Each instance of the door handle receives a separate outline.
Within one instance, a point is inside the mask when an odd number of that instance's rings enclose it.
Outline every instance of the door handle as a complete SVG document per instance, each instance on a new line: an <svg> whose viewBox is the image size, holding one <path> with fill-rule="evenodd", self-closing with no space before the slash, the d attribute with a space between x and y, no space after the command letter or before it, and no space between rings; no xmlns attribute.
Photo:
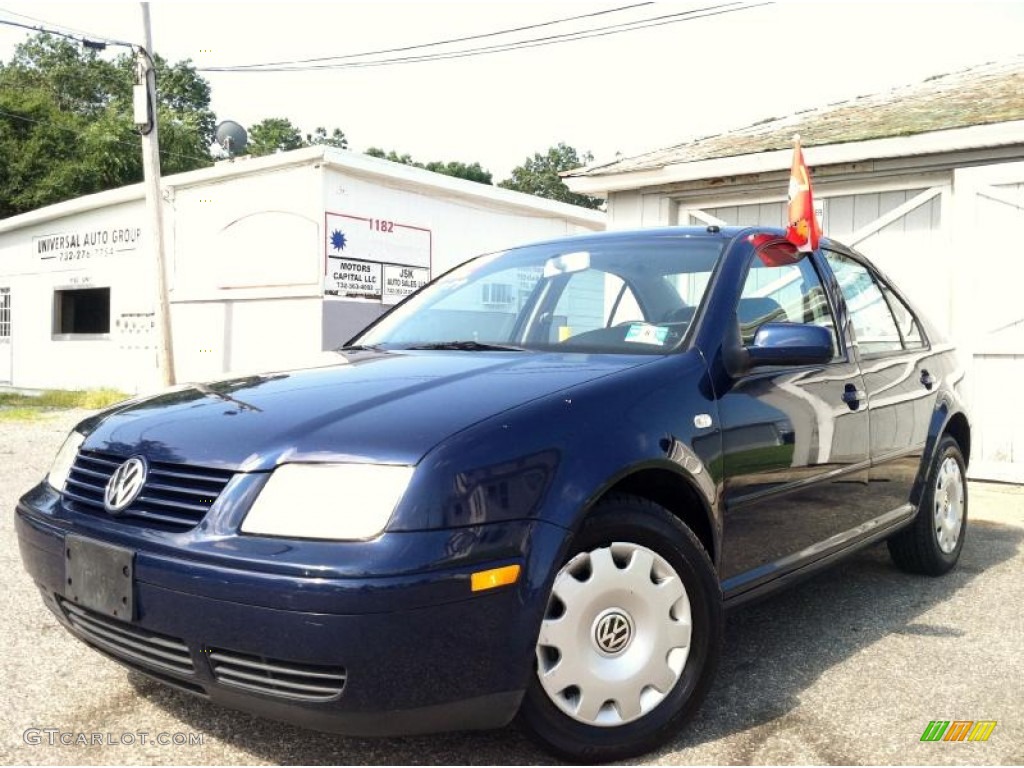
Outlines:
<svg viewBox="0 0 1024 768"><path fill-rule="evenodd" d="M866 393L858 388L853 384L845 384L842 400L849 406L851 410L856 410L860 407L860 402L866 399Z"/></svg>
<svg viewBox="0 0 1024 768"><path fill-rule="evenodd" d="M926 370L922 370L921 374L920 379L921 384L925 386L928 391L932 389L936 382L936 379Z"/></svg>

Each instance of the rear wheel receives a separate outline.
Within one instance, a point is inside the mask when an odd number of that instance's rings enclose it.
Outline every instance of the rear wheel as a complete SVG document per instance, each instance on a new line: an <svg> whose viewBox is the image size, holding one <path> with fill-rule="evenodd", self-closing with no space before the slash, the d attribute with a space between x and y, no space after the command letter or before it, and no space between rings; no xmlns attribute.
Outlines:
<svg viewBox="0 0 1024 768"><path fill-rule="evenodd" d="M926 488L914 522L888 540L889 551L896 565L906 572L940 576L952 569L959 559L966 533L968 500L965 463L958 443L947 434L940 441L929 470Z"/></svg>
<svg viewBox="0 0 1024 768"><path fill-rule="evenodd" d="M674 735L704 697L717 667L722 625L721 593L711 561L694 534L663 508L651 502L631 496L613 496L601 502L588 517L574 540L568 559L555 577L536 647L536 669L522 706L521 719L529 732L554 754L576 761L599 762L624 759L652 750Z"/></svg>

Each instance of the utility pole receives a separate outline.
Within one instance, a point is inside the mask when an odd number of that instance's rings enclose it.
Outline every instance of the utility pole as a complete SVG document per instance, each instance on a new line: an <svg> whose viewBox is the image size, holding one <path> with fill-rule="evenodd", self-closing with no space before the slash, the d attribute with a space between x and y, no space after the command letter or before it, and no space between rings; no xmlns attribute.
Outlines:
<svg viewBox="0 0 1024 768"><path fill-rule="evenodd" d="M135 120L142 128L142 144L144 179L147 207L157 278L157 340L158 364L163 385L170 386L176 383L174 363L170 309L168 293L163 222L163 200L162 196L157 117L157 98L155 68L152 56L152 37L148 2L141 2L141 8L144 31L144 49L137 52Z"/></svg>

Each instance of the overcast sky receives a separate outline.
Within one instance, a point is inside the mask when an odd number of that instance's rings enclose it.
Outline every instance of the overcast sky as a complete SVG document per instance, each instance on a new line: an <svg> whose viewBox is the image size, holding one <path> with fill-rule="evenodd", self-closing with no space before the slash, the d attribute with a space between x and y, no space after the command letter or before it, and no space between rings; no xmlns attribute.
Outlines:
<svg viewBox="0 0 1024 768"><path fill-rule="evenodd" d="M417 159L478 161L499 180L531 154L562 140L603 160L654 149L801 109L850 98L1024 52L1024 2L783 2L739 12L582 41L445 61L332 71L246 74L208 73L218 119L233 119L247 126L267 116L285 116L308 132L319 125L343 128L353 149L379 146L412 154ZM348 54L486 33L626 5L637 0L598 2L426 2L207 2L156 2L151 5L155 49L169 60L191 58L199 68ZM0 0L0 18L14 18L9 11L115 39L142 40L139 4ZM642 19L718 4L724 0L661 2L591 19L426 51L449 51ZM5 60L27 33L0 26L0 54Z"/></svg>

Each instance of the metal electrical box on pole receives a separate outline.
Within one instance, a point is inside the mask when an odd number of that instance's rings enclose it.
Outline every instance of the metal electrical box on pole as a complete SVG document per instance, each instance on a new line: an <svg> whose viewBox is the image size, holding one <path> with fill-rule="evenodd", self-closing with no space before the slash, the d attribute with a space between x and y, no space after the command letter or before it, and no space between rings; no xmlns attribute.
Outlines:
<svg viewBox="0 0 1024 768"><path fill-rule="evenodd" d="M146 120L141 123L144 179L146 201L156 267L157 291L158 366L160 370L162 382L166 387L176 383L175 377L170 308L168 293L163 222L163 200L162 196L157 117L157 98L155 68L152 56L152 37L148 2L142 2L141 7L144 32L144 49L137 52L137 70L135 108L137 123L142 116Z"/></svg>

